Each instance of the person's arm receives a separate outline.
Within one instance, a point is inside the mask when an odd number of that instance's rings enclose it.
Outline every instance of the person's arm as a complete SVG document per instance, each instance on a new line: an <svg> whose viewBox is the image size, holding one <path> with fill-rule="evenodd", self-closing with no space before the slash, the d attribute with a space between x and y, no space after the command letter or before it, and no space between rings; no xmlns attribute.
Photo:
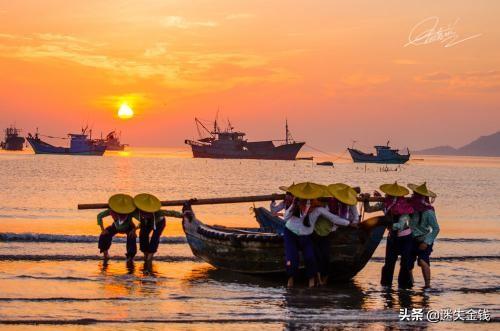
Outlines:
<svg viewBox="0 0 500 331"><path fill-rule="evenodd" d="M292 203L290 207L287 209L286 210L284 216L284 221L288 221L292 216L293 218L293 210L295 207L295 203Z"/></svg>
<svg viewBox="0 0 500 331"><path fill-rule="evenodd" d="M110 215L110 211L111 210L107 209L101 212L97 215L97 225L100 226L101 230L103 231L105 230L103 224L103 218L108 216Z"/></svg>
<svg viewBox="0 0 500 331"><path fill-rule="evenodd" d="M398 222L394 223L392 226L393 230L396 230L401 231L409 227L410 216L408 214L404 214L399 217Z"/></svg>
<svg viewBox="0 0 500 331"><path fill-rule="evenodd" d="M348 226L350 223L350 221L340 217L330 212L325 208L321 208L319 213L335 225Z"/></svg>
<svg viewBox="0 0 500 331"><path fill-rule="evenodd" d="M352 223L359 223L360 221L360 217L359 212L357 206L358 205L353 205L355 206L350 206L350 210L353 218Z"/></svg>
<svg viewBox="0 0 500 331"><path fill-rule="evenodd" d="M177 211L171 210L159 210L160 216L172 217L177 218L183 218L183 213Z"/></svg>
<svg viewBox="0 0 500 331"><path fill-rule="evenodd" d="M375 212L382 211L384 207L383 203L379 202L378 202L373 205L369 205L371 204L367 201L364 201L364 208L365 212L370 213Z"/></svg>
<svg viewBox="0 0 500 331"><path fill-rule="evenodd" d="M277 204L276 203L274 200L271 202L270 209L271 213L275 214L279 212L284 209L285 209L285 205L284 201L281 202Z"/></svg>
<svg viewBox="0 0 500 331"><path fill-rule="evenodd" d="M433 230L424 236L424 241L422 241L428 245L430 245L433 243L437 236L440 231L440 228L438 223L434 212L427 212L422 215L425 217L426 224L427 223L431 228Z"/></svg>

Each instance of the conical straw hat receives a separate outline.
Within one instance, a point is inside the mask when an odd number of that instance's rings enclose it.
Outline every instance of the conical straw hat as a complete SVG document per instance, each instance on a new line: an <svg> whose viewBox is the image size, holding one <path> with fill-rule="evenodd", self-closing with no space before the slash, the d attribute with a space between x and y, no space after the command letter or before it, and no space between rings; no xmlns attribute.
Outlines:
<svg viewBox="0 0 500 331"><path fill-rule="evenodd" d="M341 183L336 183L338 184L333 184L328 186L328 189L333 196L338 200L345 204L350 205L356 205L357 203L357 194L355 190L349 186L345 184Z"/></svg>
<svg viewBox="0 0 500 331"><path fill-rule="evenodd" d="M134 204L133 198L129 195L125 194L114 194L116 195L111 196L108 201L109 208L113 211L120 214L128 214L133 212L136 208Z"/></svg>
<svg viewBox="0 0 500 331"><path fill-rule="evenodd" d="M402 197L408 194L409 194L409 190L405 187L400 185L396 182L392 184L384 184L380 186L380 190L385 193L391 196L398 197Z"/></svg>
<svg viewBox="0 0 500 331"><path fill-rule="evenodd" d="M300 183L292 185L288 187L288 191L294 196L301 199L315 199L323 197L331 197L332 195L328 190L326 186L314 183L308 182L303 182L305 183Z"/></svg>
<svg viewBox="0 0 500 331"><path fill-rule="evenodd" d="M429 190L426 185L426 182L424 182L424 183L420 185L412 184L411 183L407 185L411 190L421 195L434 198L437 197L437 194L432 191Z"/></svg>
<svg viewBox="0 0 500 331"><path fill-rule="evenodd" d="M134 197L134 203L136 207L140 210L145 212L154 213L160 210L161 206L161 203L159 199L153 195L146 193L141 193L143 194L139 194Z"/></svg>

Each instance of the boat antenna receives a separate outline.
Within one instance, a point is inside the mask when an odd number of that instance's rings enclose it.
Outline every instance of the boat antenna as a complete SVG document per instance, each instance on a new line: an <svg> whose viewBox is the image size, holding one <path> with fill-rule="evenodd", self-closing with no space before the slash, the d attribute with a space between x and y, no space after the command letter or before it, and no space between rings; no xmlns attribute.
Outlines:
<svg viewBox="0 0 500 331"><path fill-rule="evenodd" d="M387 147L389 147L390 140L388 140L387 143Z"/></svg>
<svg viewBox="0 0 500 331"><path fill-rule="evenodd" d="M354 146L357 141L358 140L352 140L352 145L351 149L354 149Z"/></svg>
<svg viewBox="0 0 500 331"><path fill-rule="evenodd" d="M285 122L285 141L288 146L289 140L289 135L288 122L286 117Z"/></svg>

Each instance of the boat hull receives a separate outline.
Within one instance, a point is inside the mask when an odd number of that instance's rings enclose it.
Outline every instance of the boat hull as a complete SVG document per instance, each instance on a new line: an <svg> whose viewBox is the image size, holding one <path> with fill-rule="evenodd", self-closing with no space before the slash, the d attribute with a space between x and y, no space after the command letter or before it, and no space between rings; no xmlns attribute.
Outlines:
<svg viewBox="0 0 500 331"><path fill-rule="evenodd" d="M236 149L218 148L210 145L194 144L190 144L192 149L193 157L198 158L232 159L256 159L279 160L295 160L300 150L304 144L303 142L298 142L262 149Z"/></svg>
<svg viewBox="0 0 500 331"><path fill-rule="evenodd" d="M5 150L18 151L22 151L25 140L23 137L22 137L16 136L18 137L11 137L7 138L5 142L2 144L2 148Z"/></svg>
<svg viewBox="0 0 500 331"><path fill-rule="evenodd" d="M211 227L196 219L191 221L183 219L183 228L189 245L194 255L210 264L216 268L251 274L269 274L285 272L285 262L283 237L277 233L263 233L261 229L257 229L253 232L241 233L231 228ZM378 222L378 217L365 222L371 226L363 226L358 229L350 228L342 228L331 234L331 252L330 269L332 273L332 279L341 280L348 280L355 276L367 263L383 237L385 227Z"/></svg>
<svg viewBox="0 0 500 331"><path fill-rule="evenodd" d="M351 156L354 163L366 163L389 164L402 164L406 163L409 159L411 155L399 155L391 157L385 157L377 155L370 154L364 153L355 149L348 148L348 150Z"/></svg>
<svg viewBox="0 0 500 331"><path fill-rule="evenodd" d="M106 146L89 146L85 149L81 149L77 150L69 148L63 147L57 147L42 141L43 140L28 137L27 140L31 146L35 154L43 154L66 155L73 155L96 156L102 156L106 150Z"/></svg>

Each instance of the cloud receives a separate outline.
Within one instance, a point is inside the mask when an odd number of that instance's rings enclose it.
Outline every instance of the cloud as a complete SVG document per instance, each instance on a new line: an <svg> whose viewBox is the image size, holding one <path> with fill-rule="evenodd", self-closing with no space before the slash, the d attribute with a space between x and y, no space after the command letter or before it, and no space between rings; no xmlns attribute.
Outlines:
<svg viewBox="0 0 500 331"><path fill-rule="evenodd" d="M168 16L161 19L161 23L164 27L171 28L185 29L201 27L214 27L218 26L218 23L213 21L189 21L185 18L180 16Z"/></svg>
<svg viewBox="0 0 500 331"><path fill-rule="evenodd" d="M163 55L167 53L167 44L165 43L158 43L153 47L145 50L144 55L146 57L151 57L149 58L156 57Z"/></svg>
<svg viewBox="0 0 500 331"><path fill-rule="evenodd" d="M444 72L440 72L430 73L414 77L415 81L422 83L437 83L450 90L458 90L462 92L491 92L500 90L500 70L491 70L487 71L477 71L452 74Z"/></svg>

